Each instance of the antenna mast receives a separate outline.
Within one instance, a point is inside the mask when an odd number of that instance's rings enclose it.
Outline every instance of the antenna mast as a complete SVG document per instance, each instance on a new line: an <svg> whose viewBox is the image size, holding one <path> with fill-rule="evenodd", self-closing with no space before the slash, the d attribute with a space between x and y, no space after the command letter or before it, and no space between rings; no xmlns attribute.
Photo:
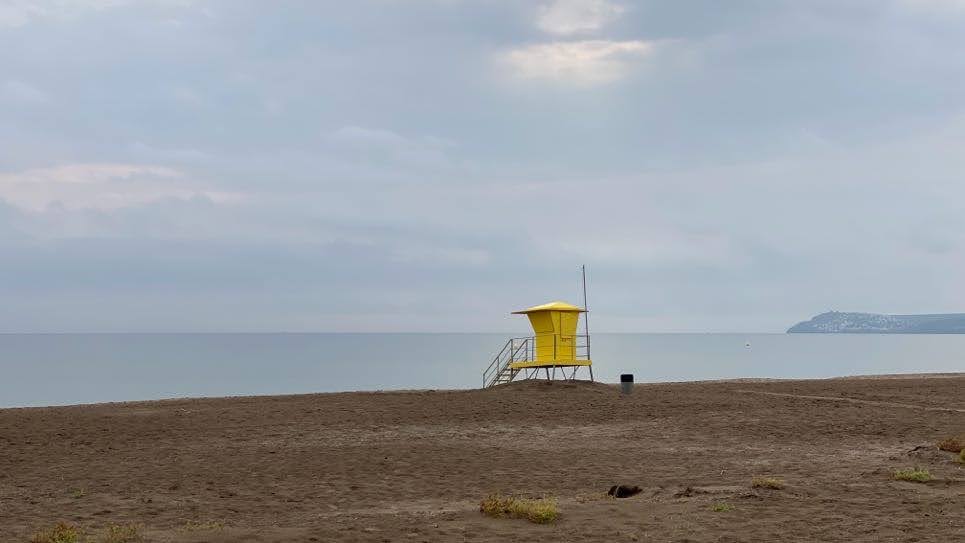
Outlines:
<svg viewBox="0 0 965 543"><path fill-rule="evenodd" d="M592 360L590 353L590 345L589 324L588 317L589 311L587 302L586 287L586 281L585 264L581 266L583 291L584 307L584 322L586 338L586 353L588 361ZM587 365L590 375L590 382L594 381L592 366Z"/></svg>
<svg viewBox="0 0 965 543"><path fill-rule="evenodd" d="M589 336L590 334L590 308L586 304L586 264L583 264L582 268L583 270L583 309L587 312L583 314L583 327L586 331L586 335Z"/></svg>

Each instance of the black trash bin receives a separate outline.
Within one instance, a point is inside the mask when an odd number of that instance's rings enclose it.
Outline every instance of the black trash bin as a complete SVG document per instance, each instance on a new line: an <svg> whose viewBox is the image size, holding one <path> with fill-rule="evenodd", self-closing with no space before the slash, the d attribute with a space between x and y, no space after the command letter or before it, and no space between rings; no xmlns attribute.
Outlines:
<svg viewBox="0 0 965 543"><path fill-rule="evenodd" d="M632 374L621 374L620 378L621 386L621 390L623 394L629 394L632 392L634 379Z"/></svg>

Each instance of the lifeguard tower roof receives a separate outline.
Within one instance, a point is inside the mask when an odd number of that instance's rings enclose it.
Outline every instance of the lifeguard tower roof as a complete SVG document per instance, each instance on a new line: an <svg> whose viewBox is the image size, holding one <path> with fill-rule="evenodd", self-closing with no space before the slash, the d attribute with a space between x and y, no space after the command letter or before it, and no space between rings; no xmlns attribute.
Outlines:
<svg viewBox="0 0 965 543"><path fill-rule="evenodd" d="M586 312L586 310L568 303L560 301L554 301L552 302L513 312L512 314L526 314L543 311L577 312Z"/></svg>

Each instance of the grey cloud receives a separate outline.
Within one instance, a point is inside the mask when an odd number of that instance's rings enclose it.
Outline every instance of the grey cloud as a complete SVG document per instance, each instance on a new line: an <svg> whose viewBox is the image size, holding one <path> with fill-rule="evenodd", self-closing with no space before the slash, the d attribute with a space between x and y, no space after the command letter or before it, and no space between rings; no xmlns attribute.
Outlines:
<svg viewBox="0 0 965 543"><path fill-rule="evenodd" d="M170 186L153 179L153 196L106 209L77 196L74 205L29 209L10 184L0 185L0 287L11 310L3 313L0 330L138 329L500 330L506 310L552 298L578 299L577 266L588 263L600 330L776 330L826 308L900 312L962 310L965 294L951 271L965 263L962 224L965 69L957 57L964 14L941 2L734 1L618 2L624 8L594 27L553 34L538 24L549 3L439 2L290 2L282 9L238 1L126 2L111 9L76 9L67 16L31 15L0 27L0 177L93 163L166 168L179 173ZM648 54L607 73L606 85L570 85L556 78L513 78L501 63L507 52L588 40L652 45ZM585 49L560 47L564 68ZM232 202L206 195L237 194Z"/></svg>

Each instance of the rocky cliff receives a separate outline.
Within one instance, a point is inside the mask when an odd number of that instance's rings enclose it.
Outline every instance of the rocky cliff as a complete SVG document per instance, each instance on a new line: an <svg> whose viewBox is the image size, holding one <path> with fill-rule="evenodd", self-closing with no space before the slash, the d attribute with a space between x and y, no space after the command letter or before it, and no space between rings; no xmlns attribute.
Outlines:
<svg viewBox="0 0 965 543"><path fill-rule="evenodd" d="M810 320L799 323L788 329L787 333L890 333L913 334L965 334L965 314L894 315L866 313L853 313L832 311L815 316Z"/></svg>

